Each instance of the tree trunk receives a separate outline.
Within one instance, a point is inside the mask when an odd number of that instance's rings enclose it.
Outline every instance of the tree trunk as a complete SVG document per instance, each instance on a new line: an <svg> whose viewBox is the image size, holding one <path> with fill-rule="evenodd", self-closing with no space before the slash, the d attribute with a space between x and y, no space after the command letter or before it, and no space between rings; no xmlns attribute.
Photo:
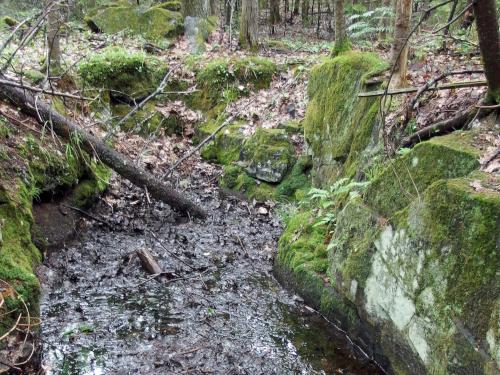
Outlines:
<svg viewBox="0 0 500 375"><path fill-rule="evenodd" d="M99 139L89 134L81 129L75 124L57 112L51 109L50 105L40 100L36 100L31 94L17 88L4 85L0 85L0 96L11 102L18 107L24 112L36 118L40 123L49 124L56 134L67 140L74 134L81 140L83 149L91 154L95 152L101 161L122 176L140 188L147 188L150 195L154 198L169 204L172 208L183 212L187 212L195 216L203 218L206 217L206 213L198 206L193 203L152 175L144 170L134 166L134 162L109 147Z"/></svg>
<svg viewBox="0 0 500 375"><path fill-rule="evenodd" d="M391 63L396 66L393 78L391 79L390 86L394 88L397 87L405 87L407 84L407 78L406 80L409 47L409 43L404 44L410 32L412 8L412 0L397 0L396 5L396 15L394 37L394 41L391 52Z"/></svg>
<svg viewBox="0 0 500 375"><path fill-rule="evenodd" d="M381 29L379 33L379 39L384 40L386 39L387 35L387 30L389 25L390 17L388 16L382 16L380 20L379 25ZM382 0L382 7L386 8L390 7L391 3L391 0Z"/></svg>
<svg viewBox="0 0 500 375"><path fill-rule="evenodd" d="M302 0L302 24L305 26L307 26L309 22L309 0Z"/></svg>
<svg viewBox="0 0 500 375"><path fill-rule="evenodd" d="M242 47L250 49L256 49L258 46L258 17L259 13L258 8L258 0L242 0L242 6L240 20L240 35L239 39Z"/></svg>
<svg viewBox="0 0 500 375"><path fill-rule="evenodd" d="M442 42L442 49L445 50L447 49L447 40L446 38L449 34L449 30L451 21L453 20L458 2L458 0L454 0L452 4L447 22L447 26L444 28L443 33L445 37Z"/></svg>
<svg viewBox="0 0 500 375"><path fill-rule="evenodd" d="M48 68L59 68L61 65L60 33L60 30L64 22L63 15L60 6L57 2L53 2L50 0L46 0L46 7L52 5L51 9L47 17L47 46L48 50L47 57L48 59L47 64Z"/></svg>
<svg viewBox="0 0 500 375"><path fill-rule="evenodd" d="M296 0L294 1L293 16L297 16L299 15L300 5L300 0Z"/></svg>
<svg viewBox="0 0 500 375"><path fill-rule="evenodd" d="M333 54L335 56L350 49L350 44L347 36L346 29L346 25L344 11L344 0L335 0L334 4L335 22L335 40Z"/></svg>
<svg viewBox="0 0 500 375"><path fill-rule="evenodd" d="M274 34L274 28L273 26L279 22L280 22L281 18L280 17L280 11L279 7L280 3L280 0L270 0L270 17L269 21L273 31L272 33Z"/></svg>
<svg viewBox="0 0 500 375"><path fill-rule="evenodd" d="M484 66L486 78L488 83L488 93L487 100L492 103L500 103L500 43L498 19L496 13L496 7L495 0L481 0L474 2L474 9L480 49Z"/></svg>
<svg viewBox="0 0 500 375"><path fill-rule="evenodd" d="M207 18L210 13L210 0L183 0L183 6L182 8L184 17L190 16L193 17Z"/></svg>

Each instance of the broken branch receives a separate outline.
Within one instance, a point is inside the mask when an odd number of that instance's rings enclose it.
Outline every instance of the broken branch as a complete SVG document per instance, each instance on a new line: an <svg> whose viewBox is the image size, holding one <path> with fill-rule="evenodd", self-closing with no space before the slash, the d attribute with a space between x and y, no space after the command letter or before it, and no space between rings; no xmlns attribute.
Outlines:
<svg viewBox="0 0 500 375"><path fill-rule="evenodd" d="M433 87L428 88L429 91L444 90L461 88L476 87L480 87L487 86L486 80L477 80L473 81L463 81L450 83L441 85L437 85ZM418 92L420 88L414 87L408 87L410 88L405 88L390 90L382 90L370 92L363 92L358 94L358 97L369 97L389 95L397 95Z"/></svg>
<svg viewBox="0 0 500 375"><path fill-rule="evenodd" d="M141 249L136 251L137 254L141 262L142 267L149 273L152 275L159 275L163 272L161 268L150 252L146 249Z"/></svg>

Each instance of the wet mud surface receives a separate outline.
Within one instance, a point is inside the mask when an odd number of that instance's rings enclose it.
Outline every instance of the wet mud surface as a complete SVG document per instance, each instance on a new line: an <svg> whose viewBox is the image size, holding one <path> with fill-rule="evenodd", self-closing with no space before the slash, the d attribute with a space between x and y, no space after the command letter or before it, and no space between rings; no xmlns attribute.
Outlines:
<svg viewBox="0 0 500 375"><path fill-rule="evenodd" d="M148 202L140 190L122 182L114 197L109 195L90 212L104 221L89 220L71 245L50 253L40 271L43 289L41 338L43 345L42 361L47 374L380 374L379 370L350 344L344 336L320 316L303 304L300 298L283 289L272 276L272 263L281 230L279 220L271 216L258 214L257 208L234 197L223 195L208 183L190 187L211 215L205 222L191 221L174 213L165 204ZM149 249L165 272L161 277L152 279L142 267L136 253L137 249Z"/></svg>

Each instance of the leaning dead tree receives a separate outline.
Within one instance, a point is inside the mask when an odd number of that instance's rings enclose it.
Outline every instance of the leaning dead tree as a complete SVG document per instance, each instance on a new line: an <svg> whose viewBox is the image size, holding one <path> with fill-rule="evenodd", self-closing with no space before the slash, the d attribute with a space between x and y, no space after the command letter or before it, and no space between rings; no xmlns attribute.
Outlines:
<svg viewBox="0 0 500 375"><path fill-rule="evenodd" d="M61 137L68 140L72 135L76 135L82 142L83 149L91 154L95 153L103 163L137 186L146 189L151 196L166 203L176 210L201 218L207 217L205 211L176 191L146 171L135 166L133 161L112 149L99 139L81 129L74 123L52 109L50 105L40 100L36 100L33 95L19 88L3 84L0 87L0 97L11 102L25 113L34 117L42 124L48 124L55 133Z"/></svg>

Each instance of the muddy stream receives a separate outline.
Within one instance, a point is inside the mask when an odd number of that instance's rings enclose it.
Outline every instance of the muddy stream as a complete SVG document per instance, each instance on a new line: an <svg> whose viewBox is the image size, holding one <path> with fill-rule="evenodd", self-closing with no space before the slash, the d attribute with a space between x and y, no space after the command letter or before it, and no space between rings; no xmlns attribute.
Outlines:
<svg viewBox="0 0 500 375"><path fill-rule="evenodd" d="M281 287L273 276L273 261L281 228L278 218L261 214L249 203L222 193L208 182L210 176L196 178L198 185L189 187L189 191L195 192L210 215L205 222L193 221L179 216L162 203L148 203L141 191L122 181L118 193L97 204L89 213L103 221L87 219L74 240L64 247L50 252L40 270L43 289L41 311L42 319L41 338L43 347L42 362L48 374L377 374L382 373L332 325L303 303L302 299ZM142 248L149 249L166 273L161 278L151 279L141 266L135 251Z"/></svg>

